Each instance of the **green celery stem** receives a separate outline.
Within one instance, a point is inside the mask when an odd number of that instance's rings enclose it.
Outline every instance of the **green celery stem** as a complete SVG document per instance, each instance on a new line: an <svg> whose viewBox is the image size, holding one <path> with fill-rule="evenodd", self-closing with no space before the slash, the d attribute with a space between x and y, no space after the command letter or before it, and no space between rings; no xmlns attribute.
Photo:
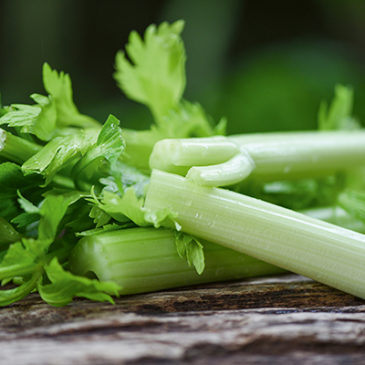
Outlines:
<svg viewBox="0 0 365 365"><path fill-rule="evenodd" d="M365 166L365 131L355 131L303 132L288 132L260 134L234 135L226 138L247 151L253 160L256 166L250 177L262 180L290 179L319 176L323 176L341 170L347 170L359 166Z"/></svg>
<svg viewBox="0 0 365 365"><path fill-rule="evenodd" d="M181 225L182 231L246 254L293 272L300 274L359 297L365 299L365 235L342 228L266 202L223 189L202 187L194 184L180 176L160 171L154 169L146 196L145 208L154 210L167 208L177 215L176 221Z"/></svg>
<svg viewBox="0 0 365 365"><path fill-rule="evenodd" d="M127 129L123 129L123 136L126 142L126 149L123 155L123 161L144 171L149 171L149 157L156 142L160 139L158 135L154 135L150 130L144 131L138 131Z"/></svg>
<svg viewBox="0 0 365 365"><path fill-rule="evenodd" d="M189 267L186 261L178 256L175 244L174 232L167 229L141 228L130 228L86 237L80 240L73 252L71 259L71 271L82 276L92 272L102 281L114 281L122 287L121 294L132 294L203 283L282 273L282 269L218 245L203 241L205 258L205 271L199 276L193 267Z"/></svg>
<svg viewBox="0 0 365 365"><path fill-rule="evenodd" d="M150 165L151 169L158 169L169 172L180 174L185 174L191 166L199 166L214 165L223 163L230 159L240 152L236 145L220 135L215 137L203 138L171 139L165 139L156 143L150 157Z"/></svg>
<svg viewBox="0 0 365 365"><path fill-rule="evenodd" d="M248 154L244 153L239 153L226 162L219 164L208 166L192 166L185 177L197 184L205 186L225 186L232 185L241 181L247 177L254 169L254 163Z"/></svg>
<svg viewBox="0 0 365 365"><path fill-rule="evenodd" d="M9 132L8 132L0 128L0 156L9 160L20 164L24 162L39 151L42 147L34 143L13 135Z"/></svg>

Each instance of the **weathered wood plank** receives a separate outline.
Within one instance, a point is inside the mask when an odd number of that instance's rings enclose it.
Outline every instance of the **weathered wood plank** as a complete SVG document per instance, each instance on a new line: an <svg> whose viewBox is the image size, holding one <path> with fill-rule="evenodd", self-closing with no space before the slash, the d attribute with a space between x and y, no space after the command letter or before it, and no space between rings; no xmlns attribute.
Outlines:
<svg viewBox="0 0 365 365"><path fill-rule="evenodd" d="M202 286L142 295L131 296L118 299L115 306L80 300L64 308L55 308L42 303L36 294L18 303L0 310L0 364L6 364L135 364L146 363L150 364L173 363L179 364L264 363L290 363L297 362L315 364L363 363L365 358L365 301L350 296L303 278L292 275L288 276Z"/></svg>

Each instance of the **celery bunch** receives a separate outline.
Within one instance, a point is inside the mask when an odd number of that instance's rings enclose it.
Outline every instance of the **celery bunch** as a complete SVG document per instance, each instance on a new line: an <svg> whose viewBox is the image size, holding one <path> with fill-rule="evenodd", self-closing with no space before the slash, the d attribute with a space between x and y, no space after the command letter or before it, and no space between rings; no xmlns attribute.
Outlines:
<svg viewBox="0 0 365 365"><path fill-rule="evenodd" d="M335 98L330 107L322 103L319 114L319 132L294 132L224 137L225 118L215 124L199 104L183 99L185 84L185 51L181 36L183 21L148 27L143 38L132 31L125 52L117 53L115 78L122 91L131 99L147 106L153 115L154 123L148 131L123 130L117 117L109 115L103 124L80 112L74 103L70 76L43 64L43 81L46 95L32 94L33 105L15 104L0 107L0 276L4 288L0 292L0 305L8 305L36 290L45 301L53 305L65 305L75 297L114 302L112 296L158 290L177 286L293 271L364 298L364 236L348 229L364 232L365 200L363 173L365 150L365 135L352 115L352 90L337 86Z"/></svg>

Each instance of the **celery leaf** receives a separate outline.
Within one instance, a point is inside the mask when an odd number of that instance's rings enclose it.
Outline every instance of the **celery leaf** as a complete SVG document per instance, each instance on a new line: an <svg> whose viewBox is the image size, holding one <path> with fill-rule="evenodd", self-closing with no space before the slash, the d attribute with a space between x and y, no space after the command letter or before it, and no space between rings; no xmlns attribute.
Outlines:
<svg viewBox="0 0 365 365"><path fill-rule="evenodd" d="M51 194L47 195L39 210L40 216L40 220L38 230L38 235L39 239L49 239L54 240L56 237L57 231L60 223L63 218L64 217L69 206L73 204L82 197L81 193L76 191L72 191L64 194L56 195Z"/></svg>
<svg viewBox="0 0 365 365"><path fill-rule="evenodd" d="M143 199L140 199L137 197L133 188L127 188L122 196L108 191L104 191L103 196L101 202L98 202L98 207L117 221L123 223L128 220L132 221L139 226L145 226L150 224L145 220L145 214L143 210Z"/></svg>
<svg viewBox="0 0 365 365"><path fill-rule="evenodd" d="M44 146L41 150L26 161L22 166L23 173L27 175L35 173L43 175L46 179L45 184L47 185L53 178L57 172L71 165L75 162L92 147L96 140L97 132L93 130L81 130L76 133L54 138Z"/></svg>
<svg viewBox="0 0 365 365"><path fill-rule="evenodd" d="M110 215L103 210L101 209L97 206L93 206L90 211L89 215L93 220L93 221L97 228L101 227L105 225L110 221L111 217Z"/></svg>
<svg viewBox="0 0 365 365"><path fill-rule="evenodd" d="M225 126L226 122L223 118L214 129L212 126L213 122L209 116L205 112L201 105L197 103L192 103L184 100L179 104L168 111L161 120L159 127L159 131L163 134L164 138L205 137L220 134L225 134Z"/></svg>
<svg viewBox="0 0 365 365"><path fill-rule="evenodd" d="M186 234L182 232L175 232L175 237L176 247L178 254L181 258L186 260L189 266L194 266L196 272L200 275L204 271L205 265L204 253L203 246L198 239L190 235Z"/></svg>
<svg viewBox="0 0 365 365"><path fill-rule="evenodd" d="M180 36L184 26L184 21L177 21L169 25L166 21L157 27L155 25L151 25L146 29L143 40L136 32L131 32L128 43L126 47L126 52L130 59L128 60L123 52L118 52L116 56L116 71L114 76L119 86L129 98L144 104L149 107L157 122L173 107L179 103L185 88L185 61L186 59L184 45Z"/></svg>
<svg viewBox="0 0 365 365"><path fill-rule="evenodd" d="M18 241L21 237L19 233L15 230L11 224L4 219L0 217L0 248L2 248L7 245L14 242Z"/></svg>
<svg viewBox="0 0 365 365"><path fill-rule="evenodd" d="M0 291L0 306L8 305L23 298L35 288L43 272L42 269L44 262L46 252L51 242L48 240L43 240L23 239L12 244L6 252L0 263L0 279L2 280L2 284L6 283L16 278L19 278L21 285L11 289Z"/></svg>
<svg viewBox="0 0 365 365"><path fill-rule="evenodd" d="M338 202L340 206L344 209L352 216L357 219L361 220L365 223L365 192L361 191L350 190L346 190L340 194L338 198Z"/></svg>
<svg viewBox="0 0 365 365"><path fill-rule="evenodd" d="M26 296L36 287L37 283L40 278L40 273L35 271L28 280L24 281L21 285L17 286L14 288L3 290L0 291L0 306L6 306L18 301L22 299Z"/></svg>
<svg viewBox="0 0 365 365"><path fill-rule="evenodd" d="M45 271L50 282L50 284L39 284L38 289L40 296L49 304L56 306L63 306L71 302L74 297L82 297L97 301L114 303L111 295L117 296L122 287L112 282L101 282L95 279L89 279L85 277L78 276L64 270L56 258L54 258L49 264L45 266Z"/></svg>
<svg viewBox="0 0 365 365"><path fill-rule="evenodd" d="M330 106L325 102L321 102L318 115L318 126L319 130L351 130L360 128L360 124L356 119L352 117L353 103L353 91L351 88L340 85L335 86L335 95L332 102Z"/></svg>
<svg viewBox="0 0 365 365"><path fill-rule="evenodd" d="M71 80L69 75L63 72L58 72L52 69L46 62L43 66L43 79L44 87L51 97L54 102L57 113L57 122L60 127L70 126L81 127L98 127L99 123L89 116L84 115L79 112L73 101L73 96Z"/></svg>
<svg viewBox="0 0 365 365"><path fill-rule="evenodd" d="M112 115L110 115L98 135L96 143L92 144L84 155L75 165L72 170L72 175L75 181L81 180L93 182L99 178L107 173L110 168L110 165L116 162L124 151L125 143L119 124L120 124L119 120Z"/></svg>

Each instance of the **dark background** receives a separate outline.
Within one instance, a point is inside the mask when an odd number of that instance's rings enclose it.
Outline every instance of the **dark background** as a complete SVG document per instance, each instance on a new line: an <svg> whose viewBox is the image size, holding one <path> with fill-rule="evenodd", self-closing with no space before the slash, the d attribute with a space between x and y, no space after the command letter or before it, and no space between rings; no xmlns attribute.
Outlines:
<svg viewBox="0 0 365 365"><path fill-rule="evenodd" d="M0 0L0 88L3 104L29 102L28 96L34 92L43 92L41 77L42 62L47 61L53 67L71 74L76 102L81 111L102 120L110 113L116 114L125 126L139 128L147 127L151 118L144 108L126 100L112 79L114 57L117 50L123 48L132 29L142 32L151 23L185 19L186 25L183 35L187 50L187 89L185 95L190 101L199 101L213 117L228 116L229 132L316 128L317 109L321 100L330 100L336 83L351 85L355 92L355 115L365 121L365 0L359 0L300 0L296 1L282 0L224 0L121 1L69 0Z"/></svg>

